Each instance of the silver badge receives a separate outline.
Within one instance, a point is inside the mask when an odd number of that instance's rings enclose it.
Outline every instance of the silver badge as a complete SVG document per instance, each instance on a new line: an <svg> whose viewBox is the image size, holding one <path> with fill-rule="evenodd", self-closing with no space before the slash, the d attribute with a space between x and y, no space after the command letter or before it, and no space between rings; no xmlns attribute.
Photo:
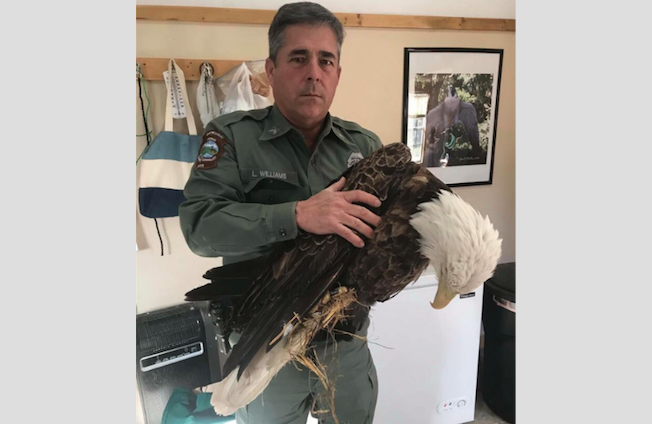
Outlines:
<svg viewBox="0 0 652 424"><path fill-rule="evenodd" d="M347 161L347 168L349 168L357 163L361 160L364 159L363 155L359 152L355 152L351 153Z"/></svg>

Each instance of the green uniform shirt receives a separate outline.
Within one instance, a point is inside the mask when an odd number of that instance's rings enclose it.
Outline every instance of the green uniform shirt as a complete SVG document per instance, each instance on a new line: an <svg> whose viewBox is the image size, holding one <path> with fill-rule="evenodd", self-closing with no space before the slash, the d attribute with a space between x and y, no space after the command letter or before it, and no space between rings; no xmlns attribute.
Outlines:
<svg viewBox="0 0 652 424"><path fill-rule="evenodd" d="M207 125L204 142L211 131L220 133L224 138L215 151L219 151L217 161L202 169L198 158L183 192L187 200L179 208L181 229L191 250L201 256L214 257L223 256L225 265L269 253L272 244L295 238L298 232L295 217L296 202L307 199L322 190L350 166L382 146L376 135L354 123L327 115L325 127L318 137L315 150L311 155L301 133L288 122L275 105L264 109L234 112L217 118Z"/></svg>

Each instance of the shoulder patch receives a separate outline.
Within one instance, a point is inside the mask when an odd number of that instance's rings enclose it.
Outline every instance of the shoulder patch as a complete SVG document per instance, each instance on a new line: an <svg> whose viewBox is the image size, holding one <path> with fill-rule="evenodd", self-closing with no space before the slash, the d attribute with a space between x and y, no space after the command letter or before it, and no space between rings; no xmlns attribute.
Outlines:
<svg viewBox="0 0 652 424"><path fill-rule="evenodd" d="M227 143L226 137L221 133L219 131L211 130L204 135L199 150L195 165L197 169L209 169L217 167L217 161L224 152L224 147Z"/></svg>

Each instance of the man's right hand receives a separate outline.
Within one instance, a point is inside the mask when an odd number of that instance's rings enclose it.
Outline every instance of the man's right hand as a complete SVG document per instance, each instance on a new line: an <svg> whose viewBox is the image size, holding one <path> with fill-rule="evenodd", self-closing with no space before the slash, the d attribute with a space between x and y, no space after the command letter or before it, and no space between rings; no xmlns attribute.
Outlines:
<svg viewBox="0 0 652 424"><path fill-rule="evenodd" d="M367 204L373 207L379 207L382 202L375 196L362 190L342 191L346 182L343 176L339 181L324 190L304 201L299 201L296 206L296 222L298 227L307 232L321 235L328 234L337 234L350 242L355 246L360 248L365 246L363 240L351 230L355 230L369 238L373 237L373 230L367 223L375 227L381 222L381 218L362 206L354 205L354 202Z"/></svg>

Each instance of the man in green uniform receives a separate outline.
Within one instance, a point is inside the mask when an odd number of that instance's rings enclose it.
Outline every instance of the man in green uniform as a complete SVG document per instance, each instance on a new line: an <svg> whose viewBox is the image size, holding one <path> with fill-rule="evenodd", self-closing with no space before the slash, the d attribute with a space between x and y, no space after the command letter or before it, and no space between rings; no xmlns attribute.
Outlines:
<svg viewBox="0 0 652 424"><path fill-rule="evenodd" d="M266 72L274 93L275 105L265 109L231 113L217 118L207 125L198 157L184 192L187 199L179 209L182 231L191 250L198 255L213 257L222 256L224 264L242 261L270 253L273 244L295 238L299 229L316 234L338 234L357 247L365 246L363 239L353 231L370 238L380 218L355 202L379 207L380 202L374 195L361 191L342 191L344 179L326 188L328 184L349 167L382 146L375 134L355 124L330 115L329 111L340 76L340 53L344 34L340 21L328 10L314 3L295 3L280 7L269 29L269 57L266 61ZM335 412L341 423L365 424L372 422L377 396L376 372L366 341L358 337L348 339L315 341L316 353L327 367L330 379L335 383ZM324 423L334 422L323 388L313 373L288 363L260 396L236 414L238 424L305 424L310 409ZM366 336L370 318L363 317L361 326L353 330L360 336Z"/></svg>

